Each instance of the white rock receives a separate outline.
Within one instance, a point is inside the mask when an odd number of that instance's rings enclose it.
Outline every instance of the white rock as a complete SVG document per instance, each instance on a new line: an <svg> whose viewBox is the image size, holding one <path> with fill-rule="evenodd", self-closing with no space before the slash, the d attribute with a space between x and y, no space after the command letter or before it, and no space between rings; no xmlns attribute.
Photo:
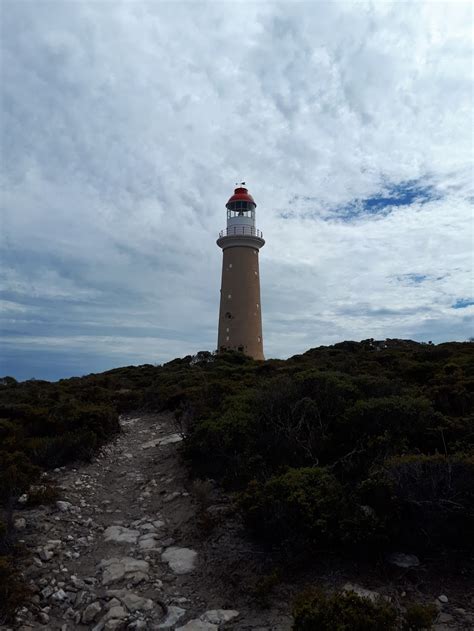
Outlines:
<svg viewBox="0 0 474 631"><path fill-rule="evenodd" d="M346 583L343 587L343 591L348 592L353 592L362 598L366 598L372 601L375 601L381 597L379 593L362 587L356 584Z"/></svg>
<svg viewBox="0 0 474 631"><path fill-rule="evenodd" d="M160 624L159 624L157 628L162 629L168 629L174 626L178 621L180 619L186 614L186 610L176 606L168 606L168 613L164 621Z"/></svg>
<svg viewBox="0 0 474 631"><path fill-rule="evenodd" d="M148 533L148 534L140 538L138 544L141 550L150 551L154 551L161 552L162 548L158 544L156 537L152 533Z"/></svg>
<svg viewBox="0 0 474 631"><path fill-rule="evenodd" d="M88 624L94 620L102 611L102 607L99 601L95 601L86 607L82 615L82 621L84 624Z"/></svg>
<svg viewBox="0 0 474 631"><path fill-rule="evenodd" d="M161 438L154 439L142 444L141 447L143 449L147 449L179 442L183 440L183 437L179 434L171 434Z"/></svg>
<svg viewBox="0 0 474 631"><path fill-rule="evenodd" d="M28 500L28 494L24 493L26 494L22 494L18 499L18 503L22 504L26 504L26 503Z"/></svg>
<svg viewBox="0 0 474 631"><path fill-rule="evenodd" d="M137 582L148 577L149 566L148 562L131 558L132 557L123 557L121 558L113 558L104 560L100 562L99 566L103 571L102 585L106 586L112 583L120 580L124 578Z"/></svg>
<svg viewBox="0 0 474 631"><path fill-rule="evenodd" d="M116 619L122 620L128 617L128 613L124 607L120 605L115 606L111 607L102 619L105 622L109 620Z"/></svg>
<svg viewBox="0 0 474 631"><path fill-rule="evenodd" d="M220 631L217 625L200 620L196 619L190 621L185 625L176 629L176 631Z"/></svg>
<svg viewBox="0 0 474 631"><path fill-rule="evenodd" d="M57 602L61 602L67 599L67 596L63 589L59 589L58 591L54 592L52 596L51 595L51 599Z"/></svg>
<svg viewBox="0 0 474 631"><path fill-rule="evenodd" d="M24 530L26 527L26 519L22 517L21 517L14 519L14 525L15 529L20 530Z"/></svg>
<svg viewBox="0 0 474 631"><path fill-rule="evenodd" d="M162 559L168 563L173 572L180 575L192 572L194 568L197 556L197 554L194 550L187 548L182 548L171 546L162 555Z"/></svg>
<svg viewBox="0 0 474 631"><path fill-rule="evenodd" d="M46 548L42 548L39 552L39 556L42 561L48 561L54 556L54 552L53 551Z"/></svg>
<svg viewBox="0 0 474 631"><path fill-rule="evenodd" d="M45 547L48 549L52 549L54 550L60 547L62 544L61 540L57 539L55 540L51 539L50 541L49 539Z"/></svg>
<svg viewBox="0 0 474 631"><path fill-rule="evenodd" d="M107 595L113 596L120 600L127 608L131 612L135 611L150 610L154 608L154 603L151 599L140 596L128 590L123 589L121 590L108 590Z"/></svg>
<svg viewBox="0 0 474 631"><path fill-rule="evenodd" d="M235 610L230 610L218 609L216 610L210 610L205 612L201 617L202 621L213 623L219 625L227 622L238 616L239 616L239 612Z"/></svg>
<svg viewBox="0 0 474 631"><path fill-rule="evenodd" d="M141 449L147 449L156 447L159 443L159 439L154 439L156 440L149 441L141 445Z"/></svg>
<svg viewBox="0 0 474 631"><path fill-rule="evenodd" d="M154 533L156 532L146 532L146 533L140 536L140 541L149 540L151 539L152 540L157 538L157 535Z"/></svg>
<svg viewBox="0 0 474 631"><path fill-rule="evenodd" d="M176 499L181 496L181 493L179 491L175 491L165 496L163 500L164 503L168 503Z"/></svg>
<svg viewBox="0 0 474 631"><path fill-rule="evenodd" d="M126 528L122 526L117 525L113 525L108 527L103 534L105 541L117 543L126 543L135 544L140 533L138 530L134 530Z"/></svg>
<svg viewBox="0 0 474 631"><path fill-rule="evenodd" d="M44 599L48 599L53 593L53 589L49 586L45 586L41 591L41 595L42 595Z"/></svg>
<svg viewBox="0 0 474 631"><path fill-rule="evenodd" d="M447 596L443 594L438 597L438 600L443 603L448 603L448 598Z"/></svg>
<svg viewBox="0 0 474 631"><path fill-rule="evenodd" d="M175 433L167 436L163 438L159 439L159 444L162 445L166 445L175 443L179 442L183 440L183 436L179 434Z"/></svg>
<svg viewBox="0 0 474 631"><path fill-rule="evenodd" d="M42 611L41 611L38 616L41 623L45 625L48 624L50 619L48 614L46 612Z"/></svg>
<svg viewBox="0 0 474 631"><path fill-rule="evenodd" d="M65 501L57 501L56 503L56 507L62 512L66 512L72 509L72 504L69 502Z"/></svg>
<svg viewBox="0 0 474 631"><path fill-rule="evenodd" d="M418 557L412 554L398 553L394 553L388 556L388 561L392 564L402 568L407 568L416 567L420 565Z"/></svg>

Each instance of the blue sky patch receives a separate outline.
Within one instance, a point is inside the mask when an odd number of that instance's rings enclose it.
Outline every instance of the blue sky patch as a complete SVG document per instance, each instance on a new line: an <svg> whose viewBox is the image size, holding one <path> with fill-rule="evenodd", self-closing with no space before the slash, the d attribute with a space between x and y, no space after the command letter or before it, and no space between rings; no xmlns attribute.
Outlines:
<svg viewBox="0 0 474 631"><path fill-rule="evenodd" d="M474 300L470 299L458 298L454 304L453 303L452 308L456 309L460 309L468 307L474 305Z"/></svg>
<svg viewBox="0 0 474 631"><path fill-rule="evenodd" d="M409 180L393 184L388 184L383 191L369 197L360 199L355 199L348 204L337 208L332 213L345 221L349 221L361 217L373 215L380 215L384 216L388 214L398 207L407 206L414 204L424 204L431 201L439 199L441 196L433 185L425 183L421 178L417 180Z"/></svg>

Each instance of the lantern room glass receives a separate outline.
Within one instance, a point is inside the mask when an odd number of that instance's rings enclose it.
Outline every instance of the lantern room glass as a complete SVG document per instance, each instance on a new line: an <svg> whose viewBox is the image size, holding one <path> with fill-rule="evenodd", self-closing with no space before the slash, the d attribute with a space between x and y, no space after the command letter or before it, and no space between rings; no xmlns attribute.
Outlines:
<svg viewBox="0 0 474 631"><path fill-rule="evenodd" d="M235 201L227 204L227 218L229 219L235 217L247 217L255 220L255 204L245 201Z"/></svg>

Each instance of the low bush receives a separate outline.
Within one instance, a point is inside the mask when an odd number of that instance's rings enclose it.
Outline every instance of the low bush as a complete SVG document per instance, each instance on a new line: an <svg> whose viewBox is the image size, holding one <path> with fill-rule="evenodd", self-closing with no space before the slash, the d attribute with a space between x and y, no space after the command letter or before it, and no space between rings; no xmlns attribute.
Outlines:
<svg viewBox="0 0 474 631"><path fill-rule="evenodd" d="M369 599L360 597L353 593L336 593L330 594L317 590L310 590L298 596L293 609L294 618L293 631L391 631L396 629L397 615L395 608L381 599L375 602Z"/></svg>
<svg viewBox="0 0 474 631"><path fill-rule="evenodd" d="M447 542L455 542L457 546L471 547L474 528L474 457L461 455L454 456L413 454L388 458L381 467L376 467L369 477L360 484L359 491L361 500L370 505L381 518L386 518L387 534L392 538L411 545L415 545L420 549L437 546Z"/></svg>
<svg viewBox="0 0 474 631"><path fill-rule="evenodd" d="M29 592L21 576L16 568L14 559L8 556L0 556L0 625L6 624L12 622L16 611L21 606L28 596Z"/></svg>
<svg viewBox="0 0 474 631"><path fill-rule="evenodd" d="M240 498L239 503L244 512L246 524L268 541L281 541L292 540L294 546L298 537L306 544L318 547L341 539L341 525L349 511L342 486L333 475L318 467L291 469L280 476L271 478L265 483L251 482Z"/></svg>
<svg viewBox="0 0 474 631"><path fill-rule="evenodd" d="M437 607L433 604L426 604L414 603L407 606L406 611L404 615L403 626L404 631L420 631L425 629L427 630L431 629L438 613Z"/></svg>

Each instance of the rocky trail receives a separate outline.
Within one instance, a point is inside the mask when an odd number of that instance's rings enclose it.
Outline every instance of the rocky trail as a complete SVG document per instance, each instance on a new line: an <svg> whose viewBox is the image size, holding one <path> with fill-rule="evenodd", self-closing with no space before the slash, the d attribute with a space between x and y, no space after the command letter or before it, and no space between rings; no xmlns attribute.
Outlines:
<svg viewBox="0 0 474 631"><path fill-rule="evenodd" d="M143 415L121 418L121 431L90 463L56 469L48 475L59 487L60 500L52 505L15 511L14 524L25 550L21 568L32 591L28 605L19 611L14 631L91 629L95 631L133 629L184 631L290 631L292 626L290 611L293 593L306 582L352 590L364 597L375 598L380 594L402 607L405 598L436 603L439 613L434 630L474 629L474 594L466 592L467 580L453 560L451 573L438 568L433 574L416 556L404 554L392 555L391 565L376 570L368 563L319 558L310 575L302 578L299 585L272 584L272 565L267 567L263 552L246 537L240 522L232 513L232 503L211 483L191 483L178 451L181 438L169 415ZM274 593L264 607L257 603L254 577L261 577L260 590ZM378 590L372 591L360 585L359 581Z"/></svg>
<svg viewBox="0 0 474 631"><path fill-rule="evenodd" d="M282 605L282 611L271 609L254 611L238 585L241 576L253 555L248 543L230 524L214 537L203 537L197 524L199 502L176 450L181 439L168 416L148 416L121 419L122 432L89 463L76 468L62 467L49 475L59 486L61 498L55 505L19 511L15 516L15 525L28 552L25 556L23 571L33 591L31 602L18 613L16 628L25 631L33 629L92 629L96 631L118 629L166 629L180 631L217 631L221 629L264 631L286 631L292 627L287 605ZM227 510L226 498L205 489L206 514L211 517ZM235 574L234 583L222 580L228 572Z"/></svg>

